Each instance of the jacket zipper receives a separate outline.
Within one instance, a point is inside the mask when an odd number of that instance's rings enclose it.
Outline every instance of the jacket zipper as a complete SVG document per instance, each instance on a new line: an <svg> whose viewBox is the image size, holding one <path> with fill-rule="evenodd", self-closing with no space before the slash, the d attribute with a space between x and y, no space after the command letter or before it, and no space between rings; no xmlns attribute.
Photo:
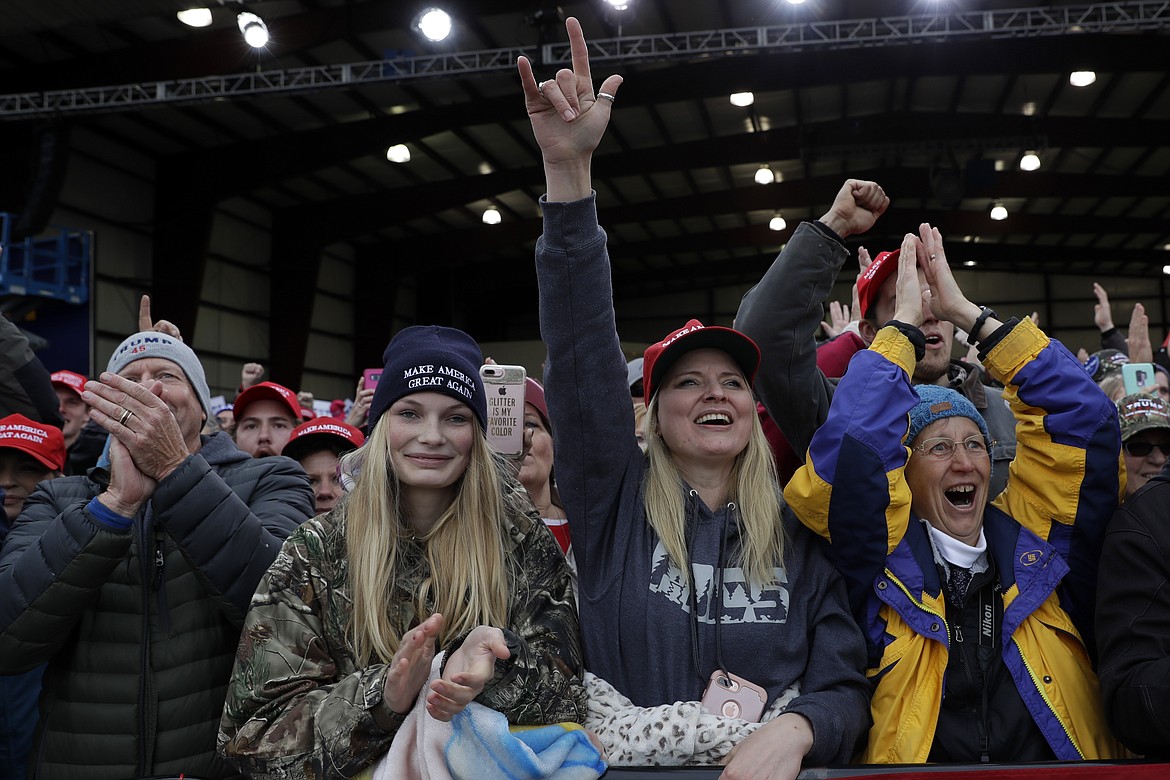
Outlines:
<svg viewBox="0 0 1170 780"><path fill-rule="evenodd" d="M985 675L981 689L981 694L983 703L981 711L977 711L975 720L978 734L980 750L980 763L986 763L990 761L988 731L987 722L987 680ZM960 618L954 623L953 642L957 646L953 649L959 653L968 684L976 683L971 663L970 652L964 647L965 641L962 633L961 618L962 608L958 608L960 612Z"/></svg>
<svg viewBox="0 0 1170 780"><path fill-rule="evenodd" d="M1061 718L1054 708L1030 663L1014 638L1013 642L1033 682L1034 686L1041 696L1050 712L1082 760L1086 757Z"/></svg>
<svg viewBox="0 0 1170 780"><path fill-rule="evenodd" d="M147 775L146 718L150 629L150 591L149 584L151 580L149 553L151 546L147 544L145 528L139 523L139 554L141 583L142 635L140 646L139 716L139 762L137 775L142 777Z"/></svg>

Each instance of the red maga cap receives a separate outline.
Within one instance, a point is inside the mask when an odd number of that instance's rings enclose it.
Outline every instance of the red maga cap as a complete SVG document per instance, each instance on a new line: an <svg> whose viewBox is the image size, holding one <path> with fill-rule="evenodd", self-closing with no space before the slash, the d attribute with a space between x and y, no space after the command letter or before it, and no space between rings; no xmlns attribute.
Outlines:
<svg viewBox="0 0 1170 780"><path fill-rule="evenodd" d="M61 386L73 391L79 396L83 391L85 383L89 380L85 376L75 372L66 370L61 370L52 373L50 376L51 382L54 386Z"/></svg>
<svg viewBox="0 0 1170 780"><path fill-rule="evenodd" d="M279 384L265 381L248 388L235 399L233 412L236 420L241 422L245 416L247 406L257 401L264 400L273 400L281 403L288 408L291 417L296 421L302 420L301 406L295 393L291 390Z"/></svg>
<svg viewBox="0 0 1170 780"><path fill-rule="evenodd" d="M649 403L670 366L685 353L696 349L711 348L726 352L739 366L749 384L753 383L760 361L760 351L754 341L739 331L721 326L704 326L698 319L690 319L685 326L673 332L661 341L648 347L644 352L643 373L644 401Z"/></svg>
<svg viewBox="0 0 1170 780"><path fill-rule="evenodd" d="M859 306L862 310L856 314L862 318L869 316L871 307L876 299L880 288L887 278L897 270L900 249L889 252L881 252L861 274L857 282Z"/></svg>
<svg viewBox="0 0 1170 780"><path fill-rule="evenodd" d="M346 423L330 417L320 417L301 424L294 428L281 454L297 460L314 451L314 446L319 444L324 448L324 442L332 439L342 443L344 449L356 449L365 443L366 438L360 430Z"/></svg>
<svg viewBox="0 0 1170 780"><path fill-rule="evenodd" d="M0 420L0 448L15 449L30 455L47 468L56 471L63 471L66 453L63 435L60 429L33 421L19 414L12 414Z"/></svg>

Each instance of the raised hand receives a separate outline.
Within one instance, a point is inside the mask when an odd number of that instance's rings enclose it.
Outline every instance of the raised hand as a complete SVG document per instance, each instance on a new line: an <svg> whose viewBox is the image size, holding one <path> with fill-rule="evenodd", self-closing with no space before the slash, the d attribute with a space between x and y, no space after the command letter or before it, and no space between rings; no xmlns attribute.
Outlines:
<svg viewBox="0 0 1170 780"><path fill-rule="evenodd" d="M918 274L918 256L920 249L919 239L911 233L907 233L904 237L899 253L895 292L896 305L893 319L918 327L924 322L924 298L929 302L930 293L922 288Z"/></svg>
<svg viewBox="0 0 1170 780"><path fill-rule="evenodd" d="M1112 318L1110 302L1106 291L1099 283L1093 282L1093 292L1098 301L1094 306L1094 321L1099 330L1103 333L1109 331L1115 326Z"/></svg>
<svg viewBox="0 0 1170 780"><path fill-rule="evenodd" d="M1129 326L1127 344L1128 356L1131 362L1153 362L1153 351L1149 333L1149 318L1145 311L1143 304L1139 302L1134 305Z"/></svg>
<svg viewBox="0 0 1170 780"><path fill-rule="evenodd" d="M180 329L170 321L164 320L152 321L150 296L144 294L141 298L138 319L138 332L155 331L164 333L178 340L183 341Z"/></svg>
<svg viewBox="0 0 1170 780"><path fill-rule="evenodd" d="M366 424L371 403L375 392L375 388L367 388L363 387L363 383L360 379L355 394L354 402L346 418L346 422L355 427L360 428Z"/></svg>
<svg viewBox="0 0 1170 780"><path fill-rule="evenodd" d="M889 206L890 200L877 182L848 179L839 190L829 210L820 218L821 222L842 238L855 234L863 233L870 229Z"/></svg>
<svg viewBox="0 0 1170 780"><path fill-rule="evenodd" d="M958 285L947 262L943 241L939 229L923 222L918 230L921 243L919 263L923 269L927 284L931 292L930 307L933 314L941 320L949 321L968 332L980 312L980 308L967 299ZM980 334L970 333L971 339L977 341Z"/></svg>
<svg viewBox="0 0 1170 780"><path fill-rule="evenodd" d="M442 626L443 618L441 614L435 613L403 636L399 647L388 667L384 691L384 699L392 711L406 715L413 707L418 695L430 674L432 661L435 653L435 643Z"/></svg>
<svg viewBox="0 0 1170 780"><path fill-rule="evenodd" d="M251 387L259 383L263 378L265 371L264 367L258 363L250 362L244 364L241 370L241 380L240 385L243 391Z"/></svg>
<svg viewBox="0 0 1170 780"><path fill-rule="evenodd" d="M429 714L439 720L448 721L465 708L481 691L494 674L496 660L511 657L501 629L489 626L477 626L467 637L460 646L447 658L442 678L431 683L431 690L427 697L427 709Z"/></svg>
<svg viewBox="0 0 1170 780"><path fill-rule="evenodd" d="M537 83L529 59L519 56L517 63L527 110L536 140L541 149L548 181L548 199L555 202L580 199L588 196L591 190L589 163L592 153L603 137L622 78L617 75L609 76L595 95L591 77L588 52L581 25L575 17L566 19L573 69L561 68L553 78ZM610 95L609 100L598 95Z"/></svg>
<svg viewBox="0 0 1170 780"><path fill-rule="evenodd" d="M868 250L863 246L859 246L857 252L859 268L858 279L872 263L873 260Z"/></svg>
<svg viewBox="0 0 1170 780"><path fill-rule="evenodd" d="M851 311L849 305L844 305L836 301L832 301L829 305L829 321L821 321L821 326L829 339L840 335L851 322ZM856 285L854 285L854 295L856 298Z"/></svg>

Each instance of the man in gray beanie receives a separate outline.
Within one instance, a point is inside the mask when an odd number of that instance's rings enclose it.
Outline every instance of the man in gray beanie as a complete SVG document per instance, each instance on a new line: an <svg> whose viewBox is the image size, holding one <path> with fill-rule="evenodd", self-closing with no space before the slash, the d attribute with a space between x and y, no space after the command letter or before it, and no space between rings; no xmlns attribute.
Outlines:
<svg viewBox="0 0 1170 780"><path fill-rule="evenodd" d="M227 434L199 435L210 410L205 372L194 352L175 333L144 330L126 339L114 352L104 374L84 386L90 417L109 434L109 468L40 484L7 538L0 559L0 674L13 674L47 662L33 773L38 777L126 778L185 774L206 779L237 776L215 753L215 739L243 619L256 586L291 531L313 514L313 495L302 469L280 456L254 460L238 449Z"/></svg>

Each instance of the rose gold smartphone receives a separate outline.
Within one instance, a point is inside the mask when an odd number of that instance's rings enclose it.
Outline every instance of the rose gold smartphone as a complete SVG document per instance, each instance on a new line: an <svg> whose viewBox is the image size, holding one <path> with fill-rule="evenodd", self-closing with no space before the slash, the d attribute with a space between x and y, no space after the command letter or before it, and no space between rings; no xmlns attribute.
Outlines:
<svg viewBox="0 0 1170 780"><path fill-rule="evenodd" d="M716 670L711 676L701 702L703 709L709 713L736 718L750 722L759 722L766 706L767 694L763 688L745 679L733 674Z"/></svg>

